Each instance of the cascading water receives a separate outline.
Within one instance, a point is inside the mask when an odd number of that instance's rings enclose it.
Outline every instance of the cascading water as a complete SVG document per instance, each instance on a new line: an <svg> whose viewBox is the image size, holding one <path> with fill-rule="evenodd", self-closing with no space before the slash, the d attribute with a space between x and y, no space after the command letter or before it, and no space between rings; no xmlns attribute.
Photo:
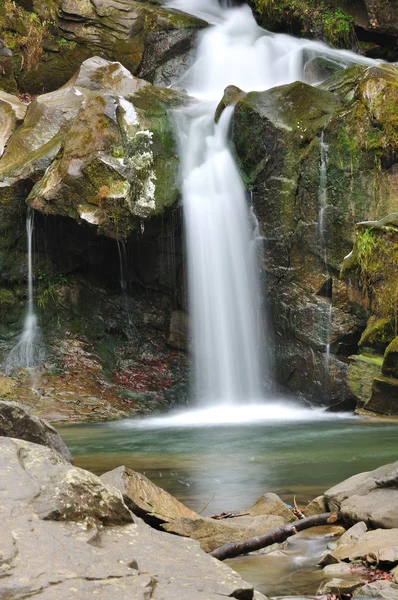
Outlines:
<svg viewBox="0 0 398 600"><path fill-rule="evenodd" d="M202 34L194 65L178 82L195 100L176 115L180 140L183 180L183 203L187 242L189 291L198 398L206 405L237 404L264 398L261 382L265 369L261 351L262 343L258 325L259 287L253 241L254 237L244 188L228 144L228 131L233 109L225 109L218 124L214 125L214 112L226 86L235 85L247 92L258 91L304 79L304 64L316 56L332 56L335 63L344 64L357 62L372 63L366 59L344 51L333 51L322 43L299 40L286 35L272 35L258 27L248 6L233 8L222 7L216 0L169 0L166 5L203 18L214 24Z"/></svg>
<svg viewBox="0 0 398 600"><path fill-rule="evenodd" d="M15 346L9 354L6 360L6 371L16 367L30 368L39 364L44 360L44 353L37 316L34 309L33 288L33 241L34 219L34 213L32 209L28 208L26 223L28 262L27 306L23 329Z"/></svg>
<svg viewBox="0 0 398 600"><path fill-rule="evenodd" d="M320 245L325 267L327 269L327 254L325 216L325 212L328 206L327 174L328 160L328 153L329 147L324 138L324 131L322 131L320 141L320 156L321 154L320 169L319 198L319 211L318 224ZM332 327L332 300L327 304L326 313L326 334L324 372L324 379L325 389L329 388L330 345L330 339Z"/></svg>

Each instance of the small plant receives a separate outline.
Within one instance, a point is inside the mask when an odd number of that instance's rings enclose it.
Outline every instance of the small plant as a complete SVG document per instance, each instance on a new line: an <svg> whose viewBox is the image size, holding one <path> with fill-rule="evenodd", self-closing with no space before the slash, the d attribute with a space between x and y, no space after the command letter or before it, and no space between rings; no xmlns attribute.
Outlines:
<svg viewBox="0 0 398 600"><path fill-rule="evenodd" d="M356 254L358 263L361 271L363 275L369 275L372 269L371 265L374 251L376 249L377 243L376 239L373 232L373 228L369 228L361 232L357 235L356 244Z"/></svg>
<svg viewBox="0 0 398 600"><path fill-rule="evenodd" d="M55 273L50 279L48 274L44 272L39 270L37 274L38 287L38 291L37 304L41 310L45 310L47 306L49 299L55 300L55 295L58 290L67 282L67 277L59 273Z"/></svg>

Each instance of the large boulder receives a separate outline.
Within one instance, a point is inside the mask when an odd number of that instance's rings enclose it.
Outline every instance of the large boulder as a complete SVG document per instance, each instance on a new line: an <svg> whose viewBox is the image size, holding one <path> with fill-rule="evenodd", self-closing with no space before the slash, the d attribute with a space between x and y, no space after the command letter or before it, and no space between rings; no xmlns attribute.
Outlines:
<svg viewBox="0 0 398 600"><path fill-rule="evenodd" d="M374 527L389 528L398 528L398 462L383 466L373 471L357 474L326 491L324 497L330 511L338 511L346 521L362 521Z"/></svg>
<svg viewBox="0 0 398 600"><path fill-rule="evenodd" d="M184 96L172 91L153 87L142 80L136 79L119 63L109 63L98 56L86 61L67 85L60 90L39 97L30 104L25 120L8 142L6 150L0 164L0 175L3 191L9 192L7 202L12 202L24 183L28 188L36 181L27 201L32 207L46 214L68 216L96 227L101 232L109 236L123 238L133 229L139 228L142 220L162 213L176 202L178 194L178 168L173 129L168 111L184 102Z"/></svg>
<svg viewBox="0 0 398 600"><path fill-rule="evenodd" d="M51 448L61 454L68 462L72 462L72 455L61 437L53 427L44 420L32 415L23 407L13 402L0 400L0 436L20 439Z"/></svg>
<svg viewBox="0 0 398 600"><path fill-rule="evenodd" d="M200 518L199 515L189 509L163 489L157 486L142 474L136 472L131 469L121 466L109 472L104 473L100 478L107 485L117 488L123 495L124 500L130 510L151 524L156 524L168 522L180 518L188 518L195 519Z"/></svg>
<svg viewBox="0 0 398 600"><path fill-rule="evenodd" d="M248 600L264 598L228 567L203 553L196 542L153 530L142 522L133 523L131 514L123 502L120 492L106 486L95 476L83 470L72 467L56 452L29 442L1 438L0 471L1 475L0 502L1 569L5 576L0 579L0 597L17 599L31 597L46 600L66 600L72 596L85 600L95 597L101 600L158 599L171 600L182 596L188 600L220 600L226 597ZM60 489L65 493L61 504ZM58 511L53 510L58 502Z"/></svg>
<svg viewBox="0 0 398 600"><path fill-rule="evenodd" d="M247 514L250 516L255 517L265 515L270 515L282 517L286 523L288 523L297 520L297 518L284 502L280 498L277 494L268 492L261 496L252 506L247 509L242 511L242 514Z"/></svg>
<svg viewBox="0 0 398 600"><path fill-rule="evenodd" d="M372 563L391 563L393 564L398 562L398 529L392 529L388 530L382 529L378 529L371 531L366 531L355 540L347 541L343 536L338 540L336 549L331 553L335 559L343 561L353 561L361 559L367 560Z"/></svg>

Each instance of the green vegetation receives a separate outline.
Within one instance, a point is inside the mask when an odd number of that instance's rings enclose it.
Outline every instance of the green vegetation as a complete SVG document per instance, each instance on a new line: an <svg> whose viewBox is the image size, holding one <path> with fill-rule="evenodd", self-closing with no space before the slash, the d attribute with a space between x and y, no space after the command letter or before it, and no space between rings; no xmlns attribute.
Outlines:
<svg viewBox="0 0 398 600"><path fill-rule="evenodd" d="M55 300L55 296L57 292L63 285L67 283L67 279L65 275L58 273L53 274L51 277L43 271L39 270L37 274L38 288L37 304L41 310L45 310L50 299Z"/></svg>
<svg viewBox="0 0 398 600"><path fill-rule="evenodd" d="M35 12L28 12L12 0L4 0L4 16L0 22L0 29L1 35L9 49L19 52L21 56L19 70L36 70L39 66L43 51L43 42L48 33L48 23L40 18Z"/></svg>
<svg viewBox="0 0 398 600"><path fill-rule="evenodd" d="M391 223L381 226L376 222L373 227L361 227L358 232L352 255L345 263L343 273L357 279L367 299L372 315L359 343L360 347L368 347L376 349L382 353L398 333L398 284L396 274L398 270L398 229Z"/></svg>
<svg viewBox="0 0 398 600"><path fill-rule="evenodd" d="M334 47L350 47L354 45L356 40L354 29L354 19L340 8L335 9L318 0L251 0L251 4L260 17L264 26L270 28L278 28L282 25L294 26L299 28L301 34L318 38L324 39Z"/></svg>

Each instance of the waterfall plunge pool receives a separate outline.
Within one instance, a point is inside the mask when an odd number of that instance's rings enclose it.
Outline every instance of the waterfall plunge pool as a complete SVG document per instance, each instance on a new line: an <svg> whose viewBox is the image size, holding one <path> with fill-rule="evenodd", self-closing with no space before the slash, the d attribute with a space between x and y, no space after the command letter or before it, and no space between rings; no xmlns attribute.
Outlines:
<svg viewBox="0 0 398 600"><path fill-rule="evenodd" d="M169 417L159 417L95 424L60 425L58 429L73 454L76 465L99 474L122 465L143 473L158 485L164 488L194 510L208 516L225 511L239 511L248 507L260 496L269 490L276 493L291 504L294 498L302 505L335 484L352 475L397 460L398 423L394 421L354 418L347 415L338 415L303 409L280 410L267 420L258 407L252 405L241 408L241 418L247 417L243 423L233 419L234 409L223 407L212 418L204 418L206 411L188 412ZM220 412L224 413L227 423L217 424L216 417L220 420ZM261 416L254 421L255 412Z"/></svg>
<svg viewBox="0 0 398 600"><path fill-rule="evenodd" d="M397 459L398 421L364 419L274 404L197 410L163 416L99 424L62 425L57 428L71 450L76 465L99 474L123 464L144 474L194 510L207 517L225 511L239 511L248 507L266 491L277 492L287 503L293 503L294 496L299 505L303 505L333 485L356 473L373 469ZM255 554L226 561L230 566L267 596L313 596L324 579L317 563L330 540L308 530L290 538L284 551L276 554Z"/></svg>

